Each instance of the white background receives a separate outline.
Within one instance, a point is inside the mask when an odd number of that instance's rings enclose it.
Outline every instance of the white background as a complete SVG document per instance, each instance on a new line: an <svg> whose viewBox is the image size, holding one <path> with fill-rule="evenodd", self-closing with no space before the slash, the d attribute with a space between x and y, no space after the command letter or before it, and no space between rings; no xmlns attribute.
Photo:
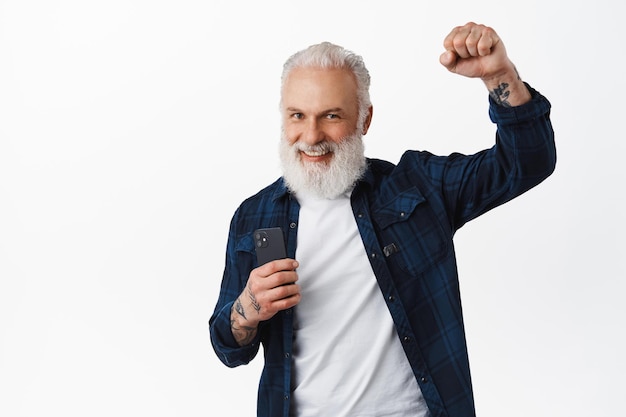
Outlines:
<svg viewBox="0 0 626 417"><path fill-rule="evenodd" d="M472 152L492 145L495 130L487 115L487 94L481 82L452 75L437 63L443 39L452 27L473 20L496 28L524 79L550 99L558 149L557 172L537 188L465 226L455 237L477 409L480 416L615 416L623 410L625 365L624 244L624 111L623 14L615 1L455 1L423 3L408 1L154 1L142 0L76 1L1 0L0 5L0 416L253 416L262 357L245 367L230 370L219 362L210 345L207 324L219 291L229 219L241 200L279 176L277 153L279 77L283 61L294 51L326 39L362 54L372 74L373 125L366 139L366 155L396 161L405 149L427 149L437 153Z"/></svg>

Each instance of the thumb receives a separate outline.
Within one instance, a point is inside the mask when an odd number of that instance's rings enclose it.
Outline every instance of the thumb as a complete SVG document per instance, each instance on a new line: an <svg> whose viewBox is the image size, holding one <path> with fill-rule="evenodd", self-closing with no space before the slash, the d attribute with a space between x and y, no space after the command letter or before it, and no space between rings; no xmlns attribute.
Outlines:
<svg viewBox="0 0 626 417"><path fill-rule="evenodd" d="M449 70L449 71L454 72L455 66L456 68L457 58L457 54L452 51L448 50L441 54L439 59L441 64Z"/></svg>

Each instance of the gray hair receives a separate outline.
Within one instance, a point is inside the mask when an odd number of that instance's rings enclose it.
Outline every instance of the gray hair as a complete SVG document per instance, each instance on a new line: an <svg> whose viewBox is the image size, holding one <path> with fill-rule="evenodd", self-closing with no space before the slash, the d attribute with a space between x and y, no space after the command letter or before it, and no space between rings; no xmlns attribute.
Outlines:
<svg viewBox="0 0 626 417"><path fill-rule="evenodd" d="M362 126L368 113L371 102L369 93L370 81L370 76L362 57L338 45L333 44L329 42L323 42L318 44L312 45L307 48L297 52L287 59L283 66L283 70L281 78L281 92L284 85L285 81L293 69L298 68L306 68L310 67L328 69L349 69L354 75L356 80L359 111L359 126Z"/></svg>

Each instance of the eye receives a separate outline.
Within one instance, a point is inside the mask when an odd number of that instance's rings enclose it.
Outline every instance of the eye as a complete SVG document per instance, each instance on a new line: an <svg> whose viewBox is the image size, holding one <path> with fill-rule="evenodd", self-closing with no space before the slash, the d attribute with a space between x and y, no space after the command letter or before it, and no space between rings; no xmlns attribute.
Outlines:
<svg viewBox="0 0 626 417"><path fill-rule="evenodd" d="M339 117L339 115L334 113L328 113L326 116L327 119L338 119Z"/></svg>
<svg viewBox="0 0 626 417"><path fill-rule="evenodd" d="M302 113L296 112L291 114L291 118L298 120L300 120L304 118L304 115Z"/></svg>

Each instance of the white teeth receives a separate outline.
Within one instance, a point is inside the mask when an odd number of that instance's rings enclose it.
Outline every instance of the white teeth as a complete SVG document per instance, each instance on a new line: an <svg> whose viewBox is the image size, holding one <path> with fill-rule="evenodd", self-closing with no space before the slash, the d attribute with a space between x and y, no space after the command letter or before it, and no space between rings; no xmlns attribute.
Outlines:
<svg viewBox="0 0 626 417"><path fill-rule="evenodd" d="M328 153L327 151L323 151L319 150L321 151L303 151L307 156L316 157L318 157L324 155Z"/></svg>

